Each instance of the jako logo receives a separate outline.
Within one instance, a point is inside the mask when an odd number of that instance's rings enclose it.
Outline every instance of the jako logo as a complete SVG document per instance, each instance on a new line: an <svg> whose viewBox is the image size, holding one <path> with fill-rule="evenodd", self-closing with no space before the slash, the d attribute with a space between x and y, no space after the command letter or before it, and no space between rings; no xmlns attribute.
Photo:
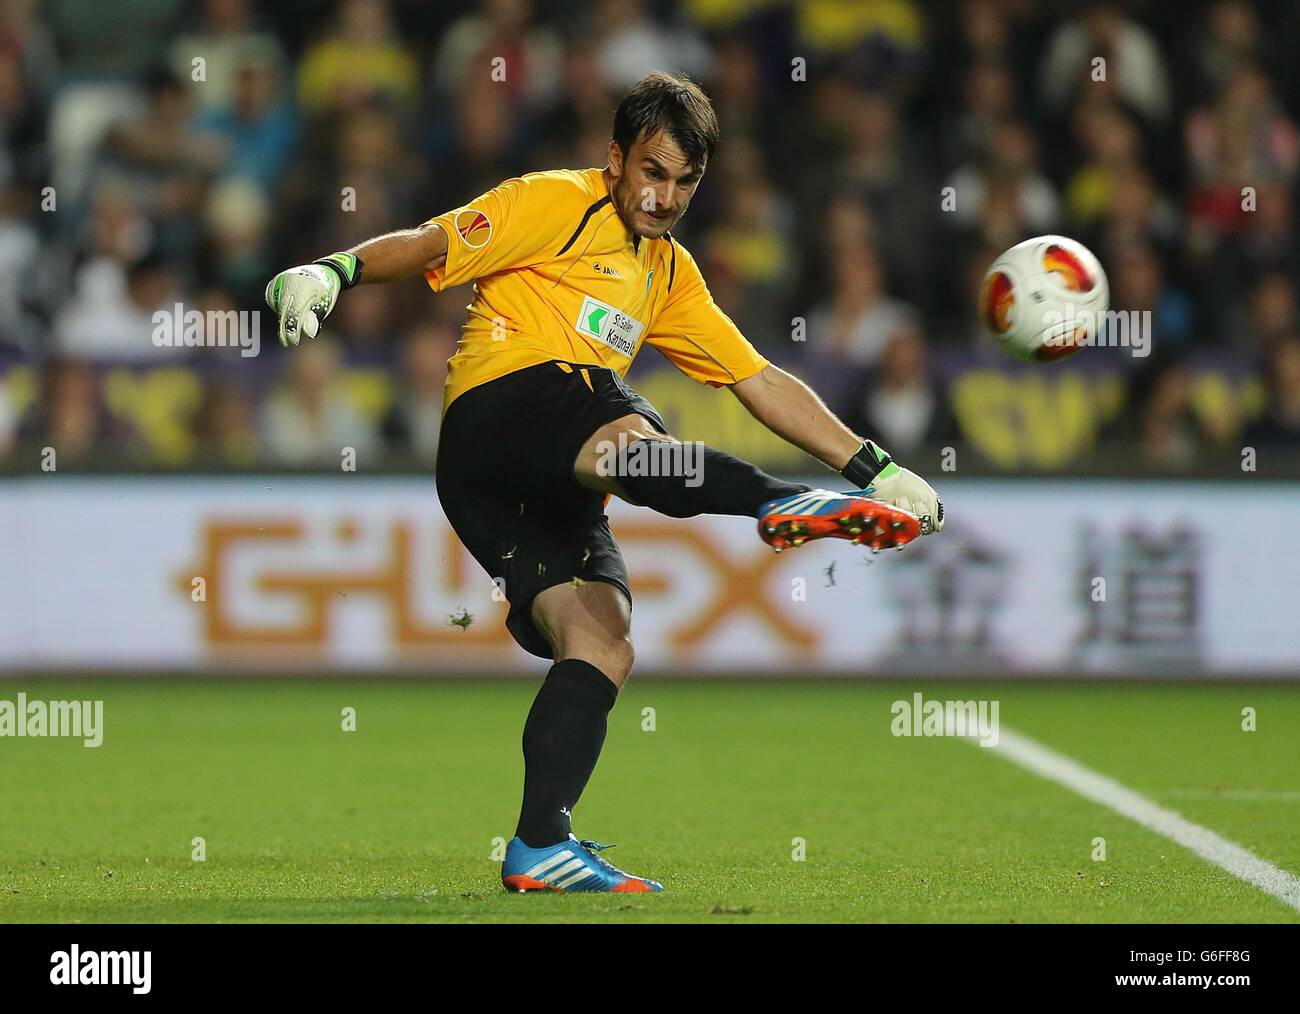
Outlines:
<svg viewBox="0 0 1300 1014"><path fill-rule="evenodd" d="M151 988L151 951L81 951L77 945L72 945L69 951L57 951L52 954L50 980L54 985L131 985L134 994L148 994Z"/></svg>

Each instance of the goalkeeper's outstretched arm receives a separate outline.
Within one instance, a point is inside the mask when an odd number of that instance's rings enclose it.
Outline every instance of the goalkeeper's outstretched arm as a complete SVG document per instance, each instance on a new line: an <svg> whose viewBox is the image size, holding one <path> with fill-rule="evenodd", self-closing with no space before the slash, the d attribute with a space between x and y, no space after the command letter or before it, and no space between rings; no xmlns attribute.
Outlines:
<svg viewBox="0 0 1300 1014"><path fill-rule="evenodd" d="M303 334L315 338L321 324L332 310L341 291L354 285L396 281L434 270L444 263L448 247L447 236L440 227L431 222L411 229L396 231L366 241L355 247L279 273L267 284L266 301L277 317L280 344L287 347L298 345Z"/></svg>
<svg viewBox="0 0 1300 1014"><path fill-rule="evenodd" d="M923 532L939 531L943 526L944 512L941 500L929 484L913 472L896 464L888 454L871 440L862 438L847 428L809 387L797 378L773 365L769 365L758 373L731 386L731 391L752 415L772 432L817 458L873 497L910 511L922 519Z"/></svg>
<svg viewBox="0 0 1300 1014"><path fill-rule="evenodd" d="M448 248L447 236L441 227L430 222L412 229L396 231L365 241L347 252L365 264L357 284L379 283L400 280L434 270L444 263Z"/></svg>

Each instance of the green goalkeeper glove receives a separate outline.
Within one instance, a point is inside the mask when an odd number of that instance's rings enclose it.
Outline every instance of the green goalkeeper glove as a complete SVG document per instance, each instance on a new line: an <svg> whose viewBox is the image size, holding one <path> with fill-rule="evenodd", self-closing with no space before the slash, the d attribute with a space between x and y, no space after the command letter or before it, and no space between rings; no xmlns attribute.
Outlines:
<svg viewBox="0 0 1300 1014"><path fill-rule="evenodd" d="M277 315L279 340L283 347L297 347L304 333L309 339L317 336L320 326L334 307L340 292L355 285L360 276L362 263L354 254L336 253L307 265L298 266L279 273L267 284L265 295L267 305Z"/></svg>

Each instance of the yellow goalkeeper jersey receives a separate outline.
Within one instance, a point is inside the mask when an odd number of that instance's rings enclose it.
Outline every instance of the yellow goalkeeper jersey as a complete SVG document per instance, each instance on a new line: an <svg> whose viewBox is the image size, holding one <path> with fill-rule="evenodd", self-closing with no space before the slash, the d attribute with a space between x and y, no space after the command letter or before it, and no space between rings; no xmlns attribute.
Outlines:
<svg viewBox="0 0 1300 1014"><path fill-rule="evenodd" d="M758 373L768 364L714 302L693 257L671 237L635 242L612 205L599 168L539 172L511 179L471 202L433 219L449 237L445 264L425 277L435 291L475 280L473 295L458 350L450 361L443 409L469 389L517 370L551 360L603 365L624 376L642 346L651 344L688 377L715 386L730 385Z"/></svg>

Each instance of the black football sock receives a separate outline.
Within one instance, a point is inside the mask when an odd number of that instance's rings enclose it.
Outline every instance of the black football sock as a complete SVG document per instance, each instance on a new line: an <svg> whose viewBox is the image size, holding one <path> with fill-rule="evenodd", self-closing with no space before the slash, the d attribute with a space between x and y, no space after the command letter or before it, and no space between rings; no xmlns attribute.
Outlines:
<svg viewBox="0 0 1300 1014"><path fill-rule="evenodd" d="M522 736L525 770L523 802L516 834L530 848L543 848L569 839L572 810L578 801L596 765L606 734L608 714L617 699L618 689L604 673L586 661L571 658L558 661L551 668L531 707Z"/></svg>
<svg viewBox="0 0 1300 1014"><path fill-rule="evenodd" d="M630 442L617 456L617 482L635 502L672 517L685 518L703 514L731 515L757 517L762 504L777 498L807 491L810 487L777 479L741 459L698 443L686 444L663 440L643 439Z"/></svg>

